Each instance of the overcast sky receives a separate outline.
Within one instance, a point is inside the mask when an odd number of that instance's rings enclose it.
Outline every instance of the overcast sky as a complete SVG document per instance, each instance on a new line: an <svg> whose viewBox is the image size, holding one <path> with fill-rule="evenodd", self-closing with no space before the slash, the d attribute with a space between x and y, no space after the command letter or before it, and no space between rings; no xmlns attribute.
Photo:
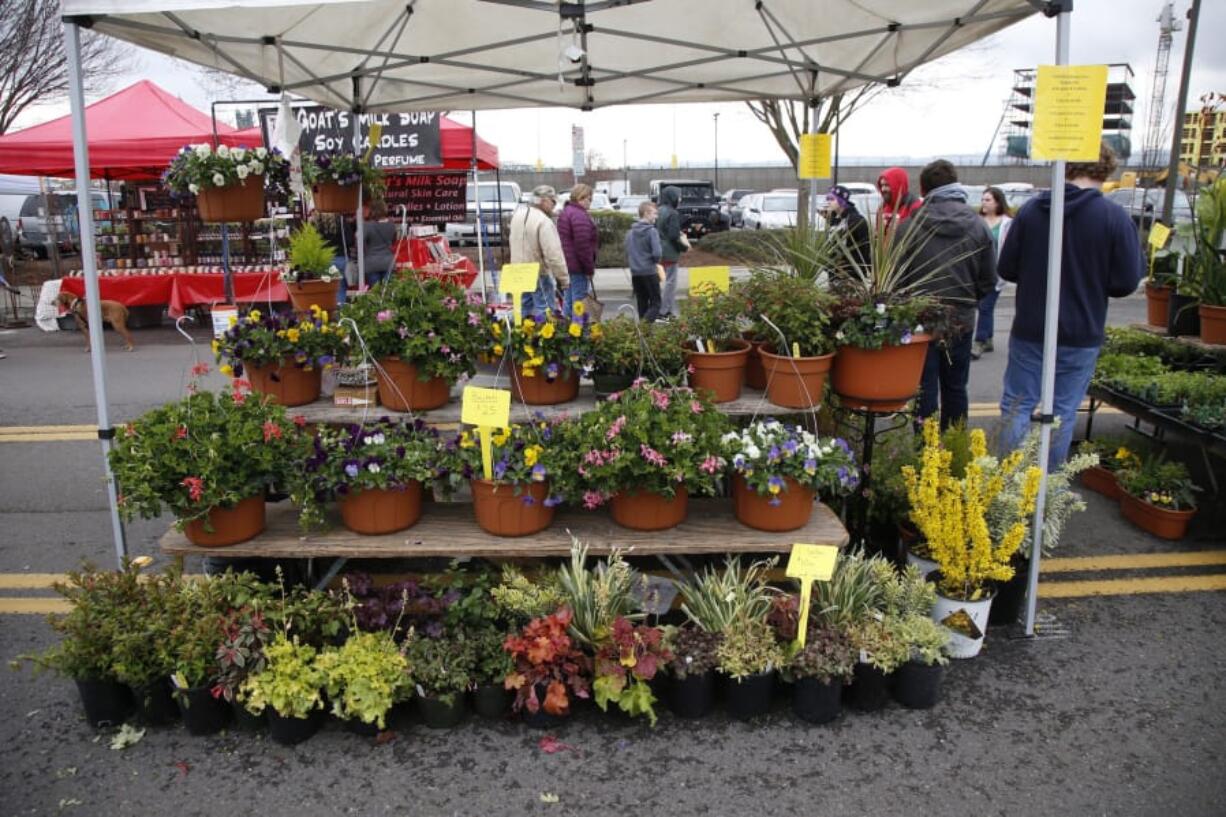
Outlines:
<svg viewBox="0 0 1226 817"><path fill-rule="evenodd" d="M975 46L949 56L913 74L907 83L878 97L844 126L841 144L843 156L890 157L981 154L989 144L1011 86L1012 70L1054 61L1055 21L1036 15ZM681 163L709 163L714 155L713 113L719 112L719 155L722 162L778 161L784 158L770 134L741 103L631 106L584 113L566 109L478 112L478 133L498 145L504 164L534 164L539 158L548 166L568 166L570 159L570 128L574 124L584 125L588 149L601 152L610 166L622 166L624 146L630 166L667 165L674 151ZM1159 0L1078 0L1072 19L1072 63L1131 63L1138 109L1134 118L1133 152L1140 153L1146 127L1159 30L1156 18L1163 5ZM1203 1L1190 93L1190 107L1204 91L1226 91L1226 50L1219 46L1226 27L1226 0ZM141 49L129 80L150 79L206 111L218 91L202 84L194 68ZM1167 92L1168 112L1176 101L1186 30L1175 34ZM22 126L65 113L63 106L46 106L23 117ZM1183 19L1190 0L1175 2L1176 15ZM468 121L466 112L453 117Z"/></svg>

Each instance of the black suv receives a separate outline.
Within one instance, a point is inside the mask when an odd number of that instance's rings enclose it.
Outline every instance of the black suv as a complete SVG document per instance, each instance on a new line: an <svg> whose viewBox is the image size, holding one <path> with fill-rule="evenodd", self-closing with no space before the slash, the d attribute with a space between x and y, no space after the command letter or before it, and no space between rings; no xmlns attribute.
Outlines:
<svg viewBox="0 0 1226 817"><path fill-rule="evenodd" d="M721 213L720 202L712 182L700 180L668 179L659 179L650 181L649 192L652 202L660 203L660 195L665 188L674 187L680 191L681 198L678 210L681 216L683 232L692 239L697 239L708 233L727 230L730 226L727 217Z"/></svg>

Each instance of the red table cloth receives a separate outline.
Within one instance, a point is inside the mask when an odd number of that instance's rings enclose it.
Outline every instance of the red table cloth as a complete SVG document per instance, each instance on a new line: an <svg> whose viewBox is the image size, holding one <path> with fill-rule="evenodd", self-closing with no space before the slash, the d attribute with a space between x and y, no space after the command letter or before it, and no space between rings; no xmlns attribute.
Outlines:
<svg viewBox="0 0 1226 817"><path fill-rule="evenodd" d="M129 307L167 304L170 317L179 317L190 307L198 305L210 305L224 302L224 276L219 273L188 273L174 272L157 274L111 275L99 276L99 286L102 299L116 301ZM237 272L233 274L236 302L289 301L288 292L278 273L271 272ZM85 286L84 277L61 278L61 290L84 298Z"/></svg>

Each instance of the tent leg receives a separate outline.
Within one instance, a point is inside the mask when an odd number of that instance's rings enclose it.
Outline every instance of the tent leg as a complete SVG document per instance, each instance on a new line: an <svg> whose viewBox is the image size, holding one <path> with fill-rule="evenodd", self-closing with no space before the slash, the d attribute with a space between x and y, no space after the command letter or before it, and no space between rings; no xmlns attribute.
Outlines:
<svg viewBox="0 0 1226 817"><path fill-rule="evenodd" d="M1038 584L1042 551L1048 465L1054 416L1054 396L1060 302L1065 194L1065 160L1056 160L1052 165L1051 188L1052 196L1048 254L1048 267L1042 373L1039 466L1041 473L1040 487L1033 519L1031 556L1029 568L1024 626L1025 636L1034 636ZM1068 4L1057 16L1056 65L1069 64L1070 15Z"/></svg>
<svg viewBox="0 0 1226 817"><path fill-rule="evenodd" d="M474 188L474 198L476 206L476 215L475 234L477 242L480 276L482 288L482 299L485 303L489 303L488 271L485 262L485 256L483 234L483 223L480 191L479 186L479 167L477 155L477 123L475 109L471 112L472 120L472 153L471 166Z"/></svg>
<svg viewBox="0 0 1226 817"><path fill-rule="evenodd" d="M85 283L92 370L97 413L98 431L102 449L105 478L117 564L121 570L128 554L122 522L120 518L116 485L108 460L114 431L110 424L106 386L105 350L94 237L93 213L89 187L90 181L88 149L81 68L80 35L78 25L65 23L64 34L67 59L80 234L82 263Z"/></svg>
<svg viewBox="0 0 1226 817"><path fill-rule="evenodd" d="M358 274L358 292L364 291L366 287L364 235L364 218L363 186L359 185L358 207L355 215L356 221L356 236L355 240L357 252ZM351 113L353 130L353 144L354 156L362 156L359 116L357 109L359 95L358 90L358 81L355 77L354 84L354 109Z"/></svg>

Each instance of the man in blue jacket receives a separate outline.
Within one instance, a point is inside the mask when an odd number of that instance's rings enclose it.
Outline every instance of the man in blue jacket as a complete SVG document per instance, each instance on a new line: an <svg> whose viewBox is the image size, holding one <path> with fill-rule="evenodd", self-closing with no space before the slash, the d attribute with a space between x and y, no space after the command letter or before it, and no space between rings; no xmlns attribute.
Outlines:
<svg viewBox="0 0 1226 817"><path fill-rule="evenodd" d="M1067 458L1077 411L1086 393L1104 337L1108 299L1133 294L1143 276L1144 266L1136 228L1124 209L1102 197L1101 186L1117 167L1114 154L1104 145L1096 163L1068 163L1066 170L1064 230L1054 409L1060 423L1053 438L1049 464L1055 468ZM997 270L1000 278L1017 284L1015 311L1001 401L1003 425L1002 448L1007 451L1016 447L1029 431L1032 416L1040 402L1046 299L1048 242L1051 213L1051 193L1047 190L1021 207L1000 252Z"/></svg>

